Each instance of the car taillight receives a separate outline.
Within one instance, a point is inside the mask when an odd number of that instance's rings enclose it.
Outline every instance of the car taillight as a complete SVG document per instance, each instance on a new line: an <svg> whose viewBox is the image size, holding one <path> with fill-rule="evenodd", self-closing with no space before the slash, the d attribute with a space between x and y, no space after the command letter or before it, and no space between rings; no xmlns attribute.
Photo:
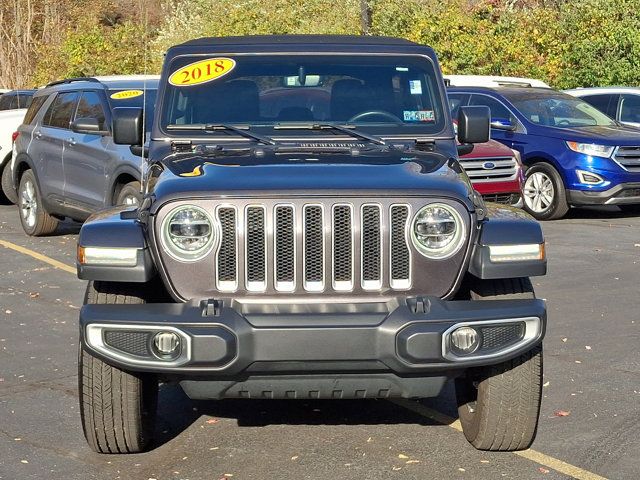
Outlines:
<svg viewBox="0 0 640 480"><path fill-rule="evenodd" d="M12 133L12 143L16 143L15 142L18 137L20 133L21 132L16 131Z"/></svg>

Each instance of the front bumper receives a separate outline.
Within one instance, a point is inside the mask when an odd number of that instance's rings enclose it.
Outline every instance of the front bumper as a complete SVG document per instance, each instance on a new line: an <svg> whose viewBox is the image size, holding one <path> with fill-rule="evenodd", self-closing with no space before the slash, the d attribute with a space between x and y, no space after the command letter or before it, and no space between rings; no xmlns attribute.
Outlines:
<svg viewBox="0 0 640 480"><path fill-rule="evenodd" d="M274 305L208 302L200 304L85 305L80 312L81 342L89 352L122 369L155 372L193 378L233 378L249 375L336 373L381 373L398 375L437 375L475 366L499 363L514 357L540 343L545 333L546 308L543 300L443 301L437 298L423 297L416 299L392 299L386 302L330 305ZM454 356L450 347L450 332L462 325L473 326L493 338L489 349L482 345L475 354L465 357ZM179 358L164 360L153 355L152 338L159 331L173 331L181 337L182 349ZM512 325L522 326L521 336L508 338L499 332Z"/></svg>
<svg viewBox="0 0 640 480"><path fill-rule="evenodd" d="M640 204L640 183L635 182L633 183L620 183L609 189L604 191L572 190L567 190L567 194L569 203L574 206L591 205L617 205Z"/></svg>

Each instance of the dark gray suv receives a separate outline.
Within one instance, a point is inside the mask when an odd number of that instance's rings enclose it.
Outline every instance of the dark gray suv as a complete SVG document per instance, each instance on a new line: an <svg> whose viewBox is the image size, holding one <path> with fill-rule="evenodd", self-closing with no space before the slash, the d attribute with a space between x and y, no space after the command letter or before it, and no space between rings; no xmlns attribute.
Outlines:
<svg viewBox="0 0 640 480"><path fill-rule="evenodd" d="M141 158L142 148L118 145L113 142L111 122L112 110L117 107L145 107L147 117L151 118L158 82L157 77L119 76L120 77L75 78L51 83L36 93L15 141L12 174L13 187L17 190L21 223L27 235L38 236L52 233L60 220L66 217L82 222L93 213L106 207L123 204L137 205L141 199L140 186L141 172L145 169Z"/></svg>

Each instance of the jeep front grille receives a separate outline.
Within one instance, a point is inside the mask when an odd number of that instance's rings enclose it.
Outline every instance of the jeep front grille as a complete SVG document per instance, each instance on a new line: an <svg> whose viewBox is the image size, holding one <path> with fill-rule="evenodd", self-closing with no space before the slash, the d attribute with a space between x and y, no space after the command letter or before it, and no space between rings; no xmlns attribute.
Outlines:
<svg viewBox="0 0 640 480"><path fill-rule="evenodd" d="M274 193L265 194L260 198L243 195L179 200L160 207L154 215L154 242L157 246L163 277L178 299L191 300L234 298L241 302L298 302L302 310L304 302L333 303L342 299L369 301L394 298L400 294L446 296L460 278L469 250L465 248L446 261L430 259L418 253L412 245L410 230L414 213L430 202L444 202L457 209L463 218L466 232L475 232L471 227L472 216L467 213L464 205L451 199L416 194L403 191L379 194L327 196L307 192L284 198ZM198 261L182 261L171 255L164 246L161 229L165 218L177 207L194 204L209 212L215 224L216 238L212 251Z"/></svg>
<svg viewBox="0 0 640 480"><path fill-rule="evenodd" d="M622 168L630 172L640 172L640 146L621 146L616 148L614 153L613 158Z"/></svg>
<svg viewBox="0 0 640 480"><path fill-rule="evenodd" d="M505 181L517 179L518 167L517 160L513 157L497 157L493 158L477 158L469 159L461 158L460 163L473 183L481 183L497 181Z"/></svg>
<svg viewBox="0 0 640 480"><path fill-rule="evenodd" d="M329 289L339 292L353 291L355 286L371 292L379 290L383 287L383 273L386 267L390 273L389 283L392 289L403 290L411 287L411 257L406 234L410 211L409 205L392 205L385 215L381 205L370 203L336 203L332 205L311 203L303 205L300 212L291 204L275 204L271 214L265 205L247 205L242 216L237 214L242 210L229 207L217 207L217 215L221 236L217 256L217 288L221 291L235 291L243 278L249 292L262 292L266 290L271 276L275 290L281 292L305 291L320 292ZM238 238L244 230L244 261L239 261ZM389 247L388 266L383 265L383 243ZM268 254L268 238L272 243L272 258Z"/></svg>

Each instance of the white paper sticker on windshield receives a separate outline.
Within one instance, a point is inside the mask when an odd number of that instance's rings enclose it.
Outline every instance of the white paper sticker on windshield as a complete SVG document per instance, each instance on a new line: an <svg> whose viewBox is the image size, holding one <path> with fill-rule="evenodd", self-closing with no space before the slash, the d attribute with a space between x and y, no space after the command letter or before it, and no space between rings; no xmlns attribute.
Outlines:
<svg viewBox="0 0 640 480"><path fill-rule="evenodd" d="M405 122L435 122L435 116L433 110L426 110L412 111L405 110L403 113L403 118Z"/></svg>
<svg viewBox="0 0 640 480"><path fill-rule="evenodd" d="M421 81L419 80L409 80L410 93L413 95L421 95L422 93L422 88Z"/></svg>

